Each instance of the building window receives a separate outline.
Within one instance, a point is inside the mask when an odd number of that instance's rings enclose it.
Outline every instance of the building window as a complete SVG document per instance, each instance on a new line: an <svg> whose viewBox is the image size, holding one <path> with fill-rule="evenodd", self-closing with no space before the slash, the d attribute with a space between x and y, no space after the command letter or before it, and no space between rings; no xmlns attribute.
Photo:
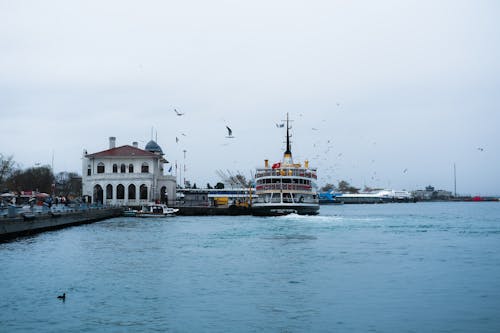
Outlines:
<svg viewBox="0 0 500 333"><path fill-rule="evenodd" d="M93 191L93 202L98 204L102 204L103 202L103 190L101 186L99 185L95 185Z"/></svg>
<svg viewBox="0 0 500 333"><path fill-rule="evenodd" d="M141 167L141 172L144 173L149 173L149 165L147 163L143 163Z"/></svg>
<svg viewBox="0 0 500 333"><path fill-rule="evenodd" d="M124 195L125 191L124 186L121 184L120 183L117 187L117 199L124 199Z"/></svg>
<svg viewBox="0 0 500 333"><path fill-rule="evenodd" d="M113 197L113 188L111 184L108 184L106 187L106 199L112 199Z"/></svg>
<svg viewBox="0 0 500 333"><path fill-rule="evenodd" d="M128 191L128 199L133 200L137 199L136 198L136 189L135 185L131 184L130 186L129 184Z"/></svg>
<svg viewBox="0 0 500 333"><path fill-rule="evenodd" d="M117 164L113 164L112 171L113 173L117 173Z"/></svg>
<svg viewBox="0 0 500 333"><path fill-rule="evenodd" d="M92 166L88 165L87 174L87 176L91 176L91 167Z"/></svg>
<svg viewBox="0 0 500 333"><path fill-rule="evenodd" d="M104 163L100 162L97 166L97 172L98 174L103 173L105 172L105 168Z"/></svg>
<svg viewBox="0 0 500 333"><path fill-rule="evenodd" d="M126 171L126 167L125 164L121 164L120 168L120 172L123 173L127 172Z"/></svg>
<svg viewBox="0 0 500 333"><path fill-rule="evenodd" d="M168 199L167 192L166 194L167 190L167 189L164 185L162 188L161 186L160 193L160 197L161 203L167 203Z"/></svg>
<svg viewBox="0 0 500 333"><path fill-rule="evenodd" d="M133 164L129 164L129 173L133 173L134 172L134 168Z"/></svg>
<svg viewBox="0 0 500 333"><path fill-rule="evenodd" d="M140 199L143 200L147 200L147 194L148 190L147 186L143 184L143 185L140 186Z"/></svg>

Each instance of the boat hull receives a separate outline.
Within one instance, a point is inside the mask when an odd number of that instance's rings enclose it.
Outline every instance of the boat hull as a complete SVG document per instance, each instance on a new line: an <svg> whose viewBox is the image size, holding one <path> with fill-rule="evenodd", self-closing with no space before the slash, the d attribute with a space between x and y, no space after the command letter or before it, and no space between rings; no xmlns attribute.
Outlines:
<svg viewBox="0 0 500 333"><path fill-rule="evenodd" d="M281 216L290 214L307 215L319 215L319 205L260 205L258 206L252 206L252 215L257 216Z"/></svg>

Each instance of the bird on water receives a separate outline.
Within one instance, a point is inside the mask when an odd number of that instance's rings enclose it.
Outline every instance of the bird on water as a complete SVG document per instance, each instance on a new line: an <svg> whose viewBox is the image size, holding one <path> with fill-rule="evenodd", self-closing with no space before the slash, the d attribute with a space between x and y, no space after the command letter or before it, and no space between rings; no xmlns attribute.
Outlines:
<svg viewBox="0 0 500 333"><path fill-rule="evenodd" d="M65 301L66 295L64 292L63 295L61 295L57 296L57 298L62 300Z"/></svg>

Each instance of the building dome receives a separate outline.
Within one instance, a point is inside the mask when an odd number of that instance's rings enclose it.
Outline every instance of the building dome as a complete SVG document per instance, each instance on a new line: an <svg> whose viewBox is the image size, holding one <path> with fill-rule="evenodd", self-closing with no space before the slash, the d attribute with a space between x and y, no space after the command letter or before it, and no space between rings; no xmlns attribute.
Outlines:
<svg viewBox="0 0 500 333"><path fill-rule="evenodd" d="M158 153L162 155L163 155L163 152L160 146L153 140L151 140L146 144L145 149L146 150L153 153Z"/></svg>

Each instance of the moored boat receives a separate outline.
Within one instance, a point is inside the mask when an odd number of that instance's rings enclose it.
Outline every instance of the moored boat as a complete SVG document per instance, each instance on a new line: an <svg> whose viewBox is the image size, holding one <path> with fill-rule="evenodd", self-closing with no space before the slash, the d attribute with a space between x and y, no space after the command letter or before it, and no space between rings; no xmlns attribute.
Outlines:
<svg viewBox="0 0 500 333"><path fill-rule="evenodd" d="M286 149L282 161L269 166L269 161L265 159L265 164L264 168L257 168L255 176L256 190L257 197L252 201L252 214L262 216L274 216L291 214L293 213L301 215L317 215L319 212L319 200L316 183L317 179L317 169L309 167L309 161L306 160L303 165L300 163L294 163L292 157L290 139L290 127L287 113L286 128Z"/></svg>
<svg viewBox="0 0 500 333"><path fill-rule="evenodd" d="M180 209L171 208L166 205L162 204L151 203L142 207L142 209L135 212L135 216L138 217L161 217L174 216L179 210Z"/></svg>

